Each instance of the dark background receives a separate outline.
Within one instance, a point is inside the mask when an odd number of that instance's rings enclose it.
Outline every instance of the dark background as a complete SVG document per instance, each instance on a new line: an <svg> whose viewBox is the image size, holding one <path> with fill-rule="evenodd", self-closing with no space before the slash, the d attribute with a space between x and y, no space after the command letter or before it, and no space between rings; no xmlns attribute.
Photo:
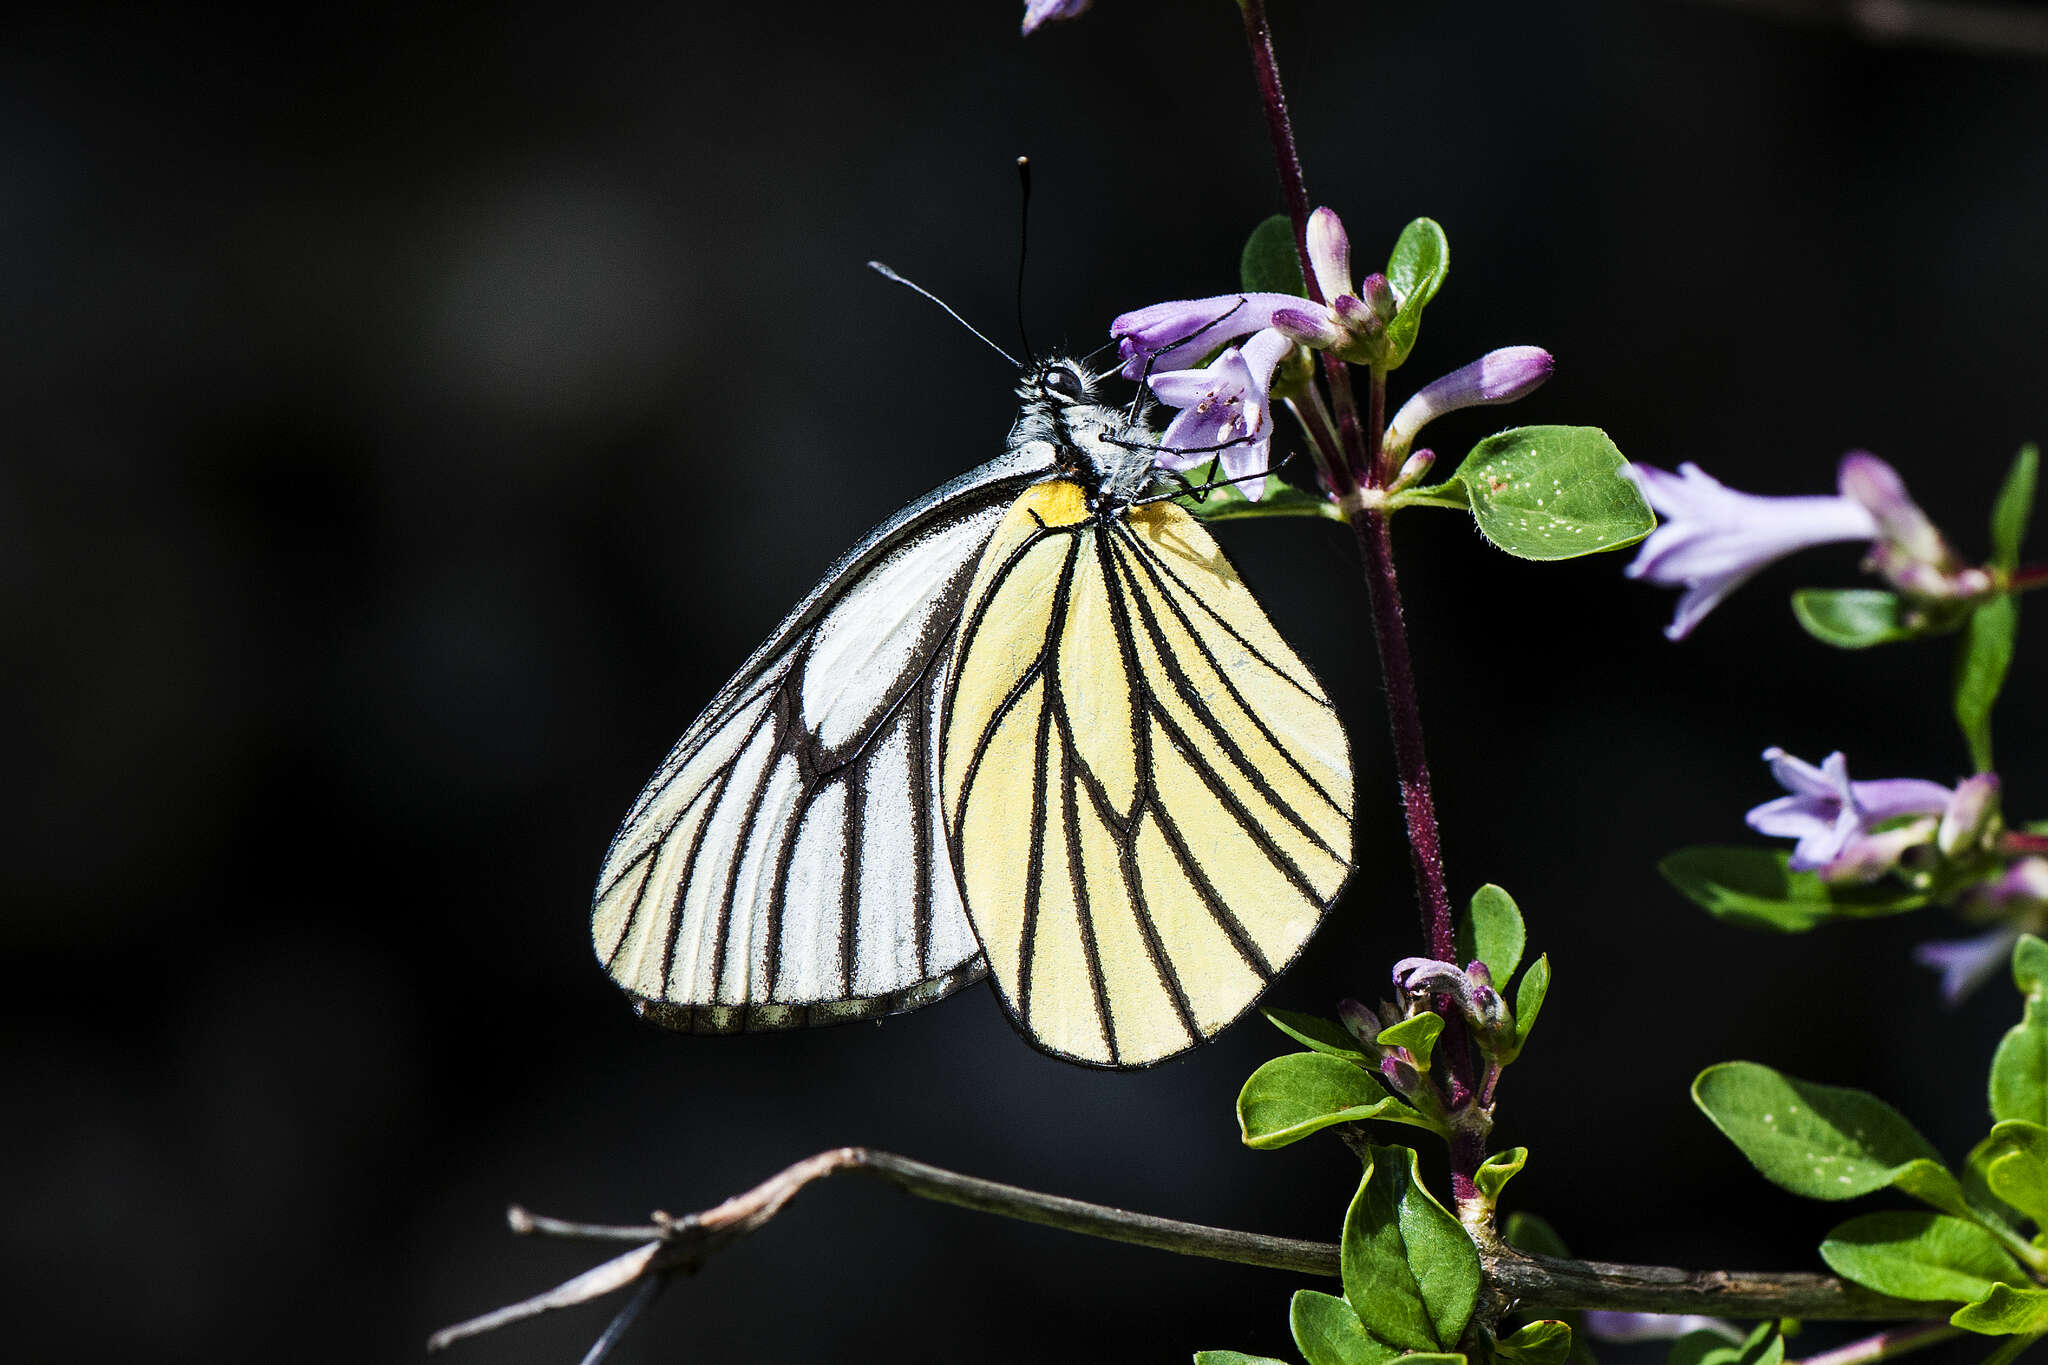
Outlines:
<svg viewBox="0 0 2048 1365"><path fill-rule="evenodd" d="M995 452L1013 413L1009 373L932 309L860 268L883 256L1008 337L1018 152L1038 163L1028 307L1036 338L1092 346L1121 309L1232 287L1238 243L1278 199L1232 7L1119 1L1019 42L1015 3L50 8L12 24L0 61L1 544L10 781L0 1247L16 1359L409 1360L430 1329L544 1287L590 1258L503 1234L504 1205L617 1221L706 1206L823 1146L869 1142L971 1172L1182 1218L1332 1239L1357 1167L1333 1139L1260 1155L1238 1145L1230 1103L1245 1074L1287 1044L1255 1019L1181 1061L1131 1076L1068 1068L1023 1046L981 987L910 1017L806 1035L694 1040L639 1025L589 955L587 894L612 828L676 734L828 561L896 505ZM1512 414L1464 413L1429 433L1446 455L1512 421L1595 422L1647 463L1695 461L1746 490L1822 493L1847 448L1887 456L1968 554L2013 450L2044 435L2048 65L1898 48L1655 0L1282 6L1276 22L1313 196L1340 209L1368 265L1418 213L1446 225L1455 266L1395 393L1508 342L1550 347L1558 376ZM1652 860L1682 843L1743 840L1742 811L1775 793L1757 751L1848 749L1857 775L1956 778L1967 761L1948 714L1945 646L1840 655L1804 640L1783 605L1791 586L1855 582L1854 550L1814 553L1738 596L1682 646L1660 637L1674 595L1623 581L1621 556L1544 567L1495 554L1456 516L1415 513L1398 532L1455 892L1506 884L1557 968L1537 1045L1503 1087L1498 1140L1534 1149L1509 1205L1546 1211L1582 1254L1685 1264L1800 1269L1841 1211L1780 1196L1710 1131L1685 1094L1699 1066L1737 1056L1886 1094L1956 1156L1983 1130L1982 1067L2018 1005L2002 981L1950 1014L1908 948L1962 930L1941 912L1777 942L1714 924L1658 881ZM620 1360L1181 1358L1203 1346L1284 1352L1291 1277L1095 1243L835 1182L665 1297ZM1323 1009L1420 945L1353 555L1340 528L1283 521L1221 531L1276 621L1327 680L1353 732L1362 808L1353 890L1271 1003ZM2039 640L2026 638L1999 725L2010 810L2046 814ZM605 1319L593 1308L459 1347L460 1361L572 1361Z"/></svg>

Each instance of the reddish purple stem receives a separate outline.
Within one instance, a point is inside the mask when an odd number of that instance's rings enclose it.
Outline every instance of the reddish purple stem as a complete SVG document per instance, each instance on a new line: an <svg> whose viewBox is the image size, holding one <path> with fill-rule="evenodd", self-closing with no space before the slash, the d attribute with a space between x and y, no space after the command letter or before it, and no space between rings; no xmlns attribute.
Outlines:
<svg viewBox="0 0 2048 1365"><path fill-rule="evenodd" d="M1455 926L1445 882L1439 831L1387 517L1378 508L1347 508L1364 563L1366 585L1386 689L1396 765L1429 955L1443 961L1455 961ZM1309 298L1325 303L1308 256L1306 241L1309 201L1262 0L1240 0L1267 126ZM1345 486L1333 490L1348 500L1360 483L1369 488L1383 487L1387 474L1380 469L1385 397L1384 375L1373 373L1368 418L1361 425L1346 363L1325 351L1322 356L1343 455L1333 471ZM1436 1008L1446 1021L1440 1055L1450 1063L1444 1069L1446 1098L1455 1110L1473 1099L1471 1055L1462 1018L1449 1001L1438 999ZM1463 1132L1451 1144L1453 1195L1462 1202L1475 1194L1472 1177L1484 1155L1482 1138Z"/></svg>

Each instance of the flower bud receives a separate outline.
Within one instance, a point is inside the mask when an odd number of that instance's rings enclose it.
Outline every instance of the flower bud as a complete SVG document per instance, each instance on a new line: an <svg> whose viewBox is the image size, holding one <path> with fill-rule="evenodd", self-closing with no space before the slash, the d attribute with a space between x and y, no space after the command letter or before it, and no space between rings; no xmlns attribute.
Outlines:
<svg viewBox="0 0 2048 1365"><path fill-rule="evenodd" d="M1405 451L1422 428L1437 417L1462 408L1512 402L1534 391L1550 377L1555 365L1553 357L1541 348L1529 346L1499 348L1427 385L1410 398L1395 415L1387 430L1386 447L1394 451Z"/></svg>
<svg viewBox="0 0 2048 1365"><path fill-rule="evenodd" d="M1984 843L1998 813L2000 781L1996 773L1985 772L1961 781L1941 816L1936 837L1937 846L1944 857L1954 858L1976 850Z"/></svg>
<svg viewBox="0 0 2048 1365"><path fill-rule="evenodd" d="M1339 296L1350 293L1350 266L1347 234L1338 215L1327 207L1319 207L1308 216L1305 239L1311 264L1319 287L1325 299L1333 303Z"/></svg>
<svg viewBox="0 0 2048 1365"><path fill-rule="evenodd" d="M1344 999L1338 1006L1339 1019L1350 1033L1367 1049L1373 1049L1382 1027L1381 1021L1371 1009L1356 999Z"/></svg>
<svg viewBox="0 0 2048 1365"><path fill-rule="evenodd" d="M1385 1081L1394 1092L1405 1097L1412 1097L1422 1088L1422 1075L1413 1064L1402 1057L1389 1055L1380 1062L1380 1073Z"/></svg>
<svg viewBox="0 0 2048 1365"><path fill-rule="evenodd" d="M1433 466L1436 459L1434 452L1426 448L1411 454L1402 465L1388 491L1399 491L1420 482Z"/></svg>
<svg viewBox="0 0 2048 1365"><path fill-rule="evenodd" d="M1399 305L1395 295L1385 275L1376 272L1369 275L1360 283L1359 297L1383 325L1392 321L1398 312Z"/></svg>
<svg viewBox="0 0 2048 1365"><path fill-rule="evenodd" d="M1969 889L1956 902L1955 908L1967 918L1980 922L2048 911L2048 857L2030 856L2016 861L1997 879Z"/></svg>

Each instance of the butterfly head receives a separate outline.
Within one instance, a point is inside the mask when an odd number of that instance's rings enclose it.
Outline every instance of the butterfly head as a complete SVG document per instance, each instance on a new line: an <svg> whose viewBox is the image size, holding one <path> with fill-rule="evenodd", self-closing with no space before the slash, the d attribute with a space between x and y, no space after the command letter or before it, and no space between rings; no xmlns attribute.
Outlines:
<svg viewBox="0 0 2048 1365"><path fill-rule="evenodd" d="M1049 356L1036 361L1026 370L1018 389L1023 408L1011 438L1012 449L1038 441L1047 444L1052 468L1082 484L1092 502L1128 502L1151 482L1156 438L1144 423L1142 410L1130 410L1104 403L1103 382L1109 375L1094 375L1077 361L1059 356Z"/></svg>

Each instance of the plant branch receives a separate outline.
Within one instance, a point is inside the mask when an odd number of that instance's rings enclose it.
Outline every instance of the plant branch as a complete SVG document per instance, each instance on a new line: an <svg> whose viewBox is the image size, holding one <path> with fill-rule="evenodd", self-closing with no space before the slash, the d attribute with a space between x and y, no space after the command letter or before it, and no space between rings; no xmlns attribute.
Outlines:
<svg viewBox="0 0 2048 1365"><path fill-rule="evenodd" d="M694 1272L720 1249L770 1223L799 1191L820 1180L846 1172L869 1175L917 1197L1100 1238L1200 1257L1327 1278L1339 1275L1339 1248L1335 1244L1264 1235L1141 1214L952 1172L890 1153L846 1146L814 1155L707 1211L677 1217L657 1212L648 1224L618 1226L544 1218L514 1206L507 1219L514 1233L600 1243L633 1243L633 1248L541 1294L436 1332L428 1350L635 1286L640 1288L598 1341L605 1353L664 1284L678 1273ZM1542 1312L1580 1308L1669 1313L1716 1313L1737 1317L1793 1316L1820 1319L1912 1319L1924 1314L1927 1306L1885 1297L1829 1275L1702 1272L1527 1256L1484 1232L1478 1239L1482 1263L1492 1288L1519 1311Z"/></svg>
<svg viewBox="0 0 2048 1365"><path fill-rule="evenodd" d="M2015 4L1964 3L1957 0L1937 4L1926 0L1693 0L1808 25L1846 28L1856 36L1870 42L1926 46L1986 55L2048 57L2048 16L2035 7Z"/></svg>

